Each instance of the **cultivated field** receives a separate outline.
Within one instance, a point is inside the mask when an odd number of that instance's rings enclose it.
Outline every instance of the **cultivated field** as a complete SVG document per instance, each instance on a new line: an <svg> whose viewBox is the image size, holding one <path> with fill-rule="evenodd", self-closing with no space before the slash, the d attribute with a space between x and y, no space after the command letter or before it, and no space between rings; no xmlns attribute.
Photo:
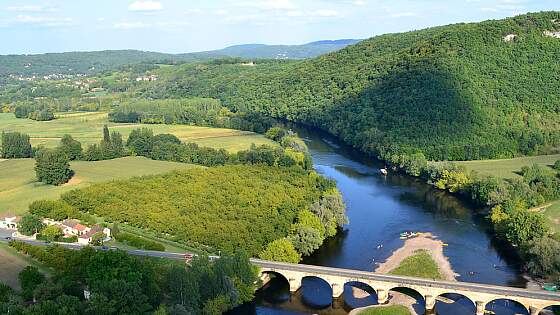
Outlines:
<svg viewBox="0 0 560 315"><path fill-rule="evenodd" d="M0 113L0 131L19 131L30 135L32 145L42 144L49 147L57 146L63 134L69 134L82 143L84 147L88 144L97 143L101 140L103 127L106 123L111 130L118 130L126 140L131 131L137 128L144 127L154 130L154 134L171 133L179 137L182 141L193 142L206 146L217 148L223 148L231 152L247 149L253 143L258 144L270 144L274 146L274 142L261 135L249 132L227 129L178 125L154 125L132 124L118 124L108 122L107 113L97 112L87 112L83 113L72 113L58 114L56 119L52 121L40 122L28 119L18 119L11 113Z"/></svg>
<svg viewBox="0 0 560 315"><path fill-rule="evenodd" d="M128 178L137 176L150 175L164 173L174 170L190 168L195 166L189 164L152 160L142 157L126 157L119 159L93 162L77 161L71 162L71 169L75 171L75 175L68 184L61 186L55 186L47 185L37 182L34 169L35 161L31 159L21 159L0 161L0 214L7 212L13 212L19 214L25 212L30 202L41 199L55 199L61 194L72 189L84 187L92 183Z"/></svg>
<svg viewBox="0 0 560 315"><path fill-rule="evenodd" d="M470 171L476 171L482 174L487 174L503 178L514 178L520 176L518 173L523 166L530 166L536 163L540 165L551 166L558 160L560 160L560 154L550 155L528 157L524 157L512 159L492 160L469 161L455 162L456 164L465 166Z"/></svg>

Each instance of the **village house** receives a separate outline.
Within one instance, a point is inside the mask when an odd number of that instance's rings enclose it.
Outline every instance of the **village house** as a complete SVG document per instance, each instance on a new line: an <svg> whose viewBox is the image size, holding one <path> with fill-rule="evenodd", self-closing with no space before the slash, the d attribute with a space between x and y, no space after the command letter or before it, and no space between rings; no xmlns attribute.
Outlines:
<svg viewBox="0 0 560 315"><path fill-rule="evenodd" d="M17 216L13 214L7 214L2 217L0 217L0 228L3 229L13 230L17 230L18 224L20 222L21 218L20 216Z"/></svg>
<svg viewBox="0 0 560 315"><path fill-rule="evenodd" d="M92 243L94 235L100 232L104 234L104 239L109 238L110 236L110 229L101 227L100 225L94 225L89 231L83 234L78 237L78 243L83 245L87 245L91 243Z"/></svg>
<svg viewBox="0 0 560 315"><path fill-rule="evenodd" d="M73 219L68 219L61 222L56 221L48 219L44 219L43 223L47 225L55 225L59 227L63 232L65 237L78 236L78 243L83 245L87 245L91 243L93 237L96 233L101 232L104 234L104 239L111 237L111 232L109 228L104 228L97 224L91 227L81 224L80 221Z"/></svg>

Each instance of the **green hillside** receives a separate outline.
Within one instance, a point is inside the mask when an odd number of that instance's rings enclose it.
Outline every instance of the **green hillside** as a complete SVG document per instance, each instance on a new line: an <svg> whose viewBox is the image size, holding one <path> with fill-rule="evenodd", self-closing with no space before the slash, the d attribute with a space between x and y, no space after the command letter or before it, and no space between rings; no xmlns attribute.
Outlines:
<svg viewBox="0 0 560 315"><path fill-rule="evenodd" d="M495 21L444 26L406 33L378 36L338 51L314 59L288 63L265 63L250 67L234 64L206 65L184 65L161 70L162 80L144 89L141 94L151 97L208 96L222 99L227 106L243 110L254 110L274 116L308 124L327 130L364 151L387 158L393 153L422 153L433 160L463 160L489 158L508 158L516 156L549 153L557 150L560 143L560 64L559 59L560 39L543 35L544 31L560 31L560 12L543 12ZM506 42L505 37L512 34L514 39Z"/></svg>
<svg viewBox="0 0 560 315"><path fill-rule="evenodd" d="M10 55L0 56L0 76L9 74L26 75L73 74L95 74L110 70L115 70L123 66L133 64L145 64L149 70L148 65L159 64L192 63L208 61L216 58L233 57L249 59L259 58L282 59L301 59L313 57L341 49L351 44L358 42L358 40L336 40L334 41L322 41L299 45L266 45L262 44L252 45L236 45L219 50L179 54L171 54L133 50L113 50L103 51L54 53L30 55Z"/></svg>

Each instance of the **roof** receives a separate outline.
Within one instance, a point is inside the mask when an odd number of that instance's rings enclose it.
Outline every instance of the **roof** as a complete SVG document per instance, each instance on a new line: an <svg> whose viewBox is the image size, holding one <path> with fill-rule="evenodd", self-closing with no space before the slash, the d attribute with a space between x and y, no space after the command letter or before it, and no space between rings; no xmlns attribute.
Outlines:
<svg viewBox="0 0 560 315"><path fill-rule="evenodd" d="M74 228L79 231L85 231L88 227L83 225L79 223L75 225Z"/></svg>
<svg viewBox="0 0 560 315"><path fill-rule="evenodd" d="M79 222L79 221L73 219L69 220L67 219L62 222L63 225L73 228L80 223Z"/></svg>

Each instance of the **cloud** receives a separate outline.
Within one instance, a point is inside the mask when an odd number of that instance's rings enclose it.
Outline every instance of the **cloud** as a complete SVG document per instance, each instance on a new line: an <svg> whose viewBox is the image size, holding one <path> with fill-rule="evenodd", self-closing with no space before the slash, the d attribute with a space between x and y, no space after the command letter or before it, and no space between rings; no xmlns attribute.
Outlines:
<svg viewBox="0 0 560 315"><path fill-rule="evenodd" d="M298 7L290 0L260 0L256 1L237 1L233 2L233 5L239 7L250 7L259 9L264 10L293 10Z"/></svg>
<svg viewBox="0 0 560 315"><path fill-rule="evenodd" d="M130 30L131 29L138 29L150 27L150 24L148 24L141 22L118 22L120 23L116 23L112 26L116 29Z"/></svg>
<svg viewBox="0 0 560 315"><path fill-rule="evenodd" d="M46 27L67 26L72 25L74 22L72 18L66 17L62 18L43 16L35 16L29 15L21 14L12 19L10 24L22 24L37 25Z"/></svg>
<svg viewBox="0 0 560 315"><path fill-rule="evenodd" d="M317 10L312 14L319 17L335 17L340 15L340 13L339 12L335 10L325 9L319 9L321 10Z"/></svg>
<svg viewBox="0 0 560 315"><path fill-rule="evenodd" d="M131 11L159 11L163 9L163 5L159 2L149 0L147 1L136 1L132 3L128 6L128 10Z"/></svg>
<svg viewBox="0 0 560 315"><path fill-rule="evenodd" d="M10 6L5 8L6 11L17 12L56 12L60 10L55 7L50 6L30 5L24 5L20 6Z"/></svg>
<svg viewBox="0 0 560 315"><path fill-rule="evenodd" d="M363 0L357 0L353 1L353 4L357 6L362 6L366 5L366 2Z"/></svg>

